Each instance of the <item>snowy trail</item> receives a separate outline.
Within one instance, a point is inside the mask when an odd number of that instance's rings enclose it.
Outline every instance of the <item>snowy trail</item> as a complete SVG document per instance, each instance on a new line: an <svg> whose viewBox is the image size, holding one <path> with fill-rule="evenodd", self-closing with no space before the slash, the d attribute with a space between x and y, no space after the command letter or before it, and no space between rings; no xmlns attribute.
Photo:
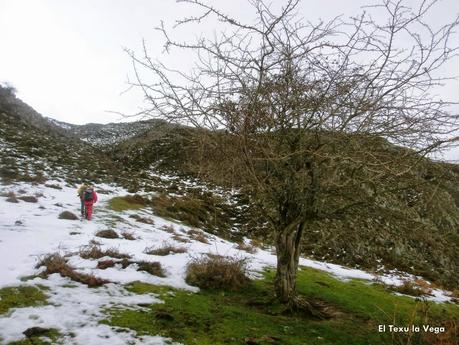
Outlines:
<svg viewBox="0 0 459 345"><path fill-rule="evenodd" d="M197 291L198 289L187 284L184 279L187 262L193 257L206 253L248 258L251 271L255 277L265 266L275 266L276 256L267 251L259 250L253 254L236 249L235 244L212 235L207 235L209 245L189 238L189 243L180 243L172 238L173 234L163 230L162 226L174 226L175 232L186 238L188 227L160 218L145 210L140 210L117 213L106 208L107 201L113 197L129 194L124 190L115 186L101 185L96 187L106 190L109 194L99 194L99 201L95 206L94 221L74 221L58 219L59 212L67 210L79 215L80 203L74 188L66 187L62 181L52 181L63 189L57 189L42 185L34 186L24 183L8 186L1 186L0 193L14 192L18 196L25 195L38 197L38 203L21 202L17 203L6 202L6 197L0 197L0 287L24 285L42 285L48 287L49 304L45 306L15 309L7 315L0 316L0 343L14 341L23 338L22 332L29 327L38 326L58 329L64 336L64 343L78 345L131 344L167 344L167 339L159 337L138 337L132 332L119 332L98 322L104 318L102 309L121 305L139 308L138 303L162 303L155 295L134 295L125 290L121 284L137 281ZM118 248L120 252L132 255L133 260L159 261L168 274L163 278L137 271L134 264L122 270L119 265L103 270L96 268L97 260L82 259L78 254L80 248L89 244L97 231L112 228L118 232L127 231L136 236L136 240L96 238L102 249L113 247ZM67 255L69 264L81 272L90 273L113 282L96 289L53 274L48 279L36 278L24 281L20 279L37 274L40 270L35 268L40 256L56 252ZM342 279L357 278L371 280L375 278L373 274L332 264L302 258L300 264L329 272ZM143 252L146 247L159 246L164 242L188 248L187 252L165 256L148 255ZM386 275L379 278L389 284L400 285L404 280L394 275ZM451 299L442 290L436 290L430 299L440 302ZM129 217L133 213L153 220L155 225L140 223Z"/></svg>

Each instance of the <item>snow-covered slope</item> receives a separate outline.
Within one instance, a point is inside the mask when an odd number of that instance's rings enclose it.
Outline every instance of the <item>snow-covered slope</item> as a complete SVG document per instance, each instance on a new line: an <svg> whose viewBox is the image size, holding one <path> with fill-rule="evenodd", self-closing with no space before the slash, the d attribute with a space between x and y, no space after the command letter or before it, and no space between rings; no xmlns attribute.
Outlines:
<svg viewBox="0 0 459 345"><path fill-rule="evenodd" d="M190 258L207 253L248 258L251 273L255 278L264 267L275 265L276 259L272 252L259 249L253 255L237 249L235 244L213 235L203 233L210 243L203 243L193 239L188 233L189 227L155 216L150 210L144 209L134 211L116 212L107 208L107 201L116 196L127 195L126 191L114 185L98 185L100 200L96 205L93 221L67 220L57 218L64 209L78 214L79 202L74 189L66 186L62 180L48 182L48 186L20 183L0 187L0 246L0 288L20 285L43 286L48 287L49 305L15 309L11 313L0 316L0 339L6 343L22 338L24 330L34 326L57 328L64 337L64 343L84 345L123 344L165 344L167 339L159 337L140 337L131 332L119 332L98 322L104 318L103 310L113 306L128 306L132 308L143 308L138 304L162 302L154 295L135 295L125 290L122 284L137 281L186 289L192 292L198 289L185 283L185 270ZM160 262L167 274L164 278L137 271L135 264L123 269L120 265L103 270L97 268L97 260L83 259L78 253L94 239L99 242L102 249L116 247L120 252L132 255L132 260ZM46 279L35 276L44 269L35 267L42 256L51 253L59 253L66 256L70 265L80 272L93 274L111 282L98 288L91 288L54 273ZM337 265L302 258L300 264L324 270L344 279L352 278L375 279L374 275L360 270L350 269ZM186 247L187 252L165 256L148 255L144 253L145 247L160 246L163 242ZM109 228L116 229L117 233L130 232L136 240L95 238L95 232ZM39 201L12 203L7 201L8 193L14 193L18 196L35 196ZM377 278L388 284L400 284L411 276L384 275ZM440 302L450 299L444 291L434 290L430 299ZM154 224L141 223L129 216L133 214L152 220ZM174 239L175 234L189 241L185 244ZM24 277L36 277L24 281Z"/></svg>

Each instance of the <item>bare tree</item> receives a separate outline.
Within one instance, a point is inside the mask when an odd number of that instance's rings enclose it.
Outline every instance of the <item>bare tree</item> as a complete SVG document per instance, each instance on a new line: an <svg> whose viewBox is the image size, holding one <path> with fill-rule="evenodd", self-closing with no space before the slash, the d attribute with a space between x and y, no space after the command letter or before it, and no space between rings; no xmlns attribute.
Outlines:
<svg viewBox="0 0 459 345"><path fill-rule="evenodd" d="M278 14L262 0L249 0L257 16L253 23L245 23L200 0L181 0L203 11L199 16L184 18L176 23L176 27L191 25L215 17L226 28L211 39L201 37L192 42L182 42L173 38L163 24L159 29L165 37L165 51L184 50L197 63L190 71L173 69L150 57L146 45L141 57L129 50L137 77L133 84L143 89L149 108L145 113L171 121L205 128L216 136L225 135L228 139L222 141L232 153L231 159L259 202L262 213L273 229L277 253L276 293L280 300L294 307L309 305L294 292L303 234L311 230L312 222L321 217L335 217L353 206L376 199L379 180L405 175L426 154L456 140L452 135L459 125L458 115L452 113L454 103L443 101L432 92L448 78L440 77L439 70L446 62L457 56L458 47L451 47L452 32L458 25L458 19L435 30L426 20L429 12L439 1L421 1L417 8L407 7L403 0L383 0L380 5L368 7L360 16L347 21L337 18L327 22L312 23L301 20L298 15L299 0L288 0ZM368 186L366 195L349 197L356 180ZM385 13L385 20L379 23L370 16L374 10ZM396 152L380 148L387 142L404 147ZM328 203L336 205L333 211L325 215L323 206Z"/></svg>

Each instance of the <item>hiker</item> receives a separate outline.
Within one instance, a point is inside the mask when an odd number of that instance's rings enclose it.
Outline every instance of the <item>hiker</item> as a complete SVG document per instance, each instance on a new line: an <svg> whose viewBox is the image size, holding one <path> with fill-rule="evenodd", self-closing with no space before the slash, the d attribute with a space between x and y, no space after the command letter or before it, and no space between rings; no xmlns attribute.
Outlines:
<svg viewBox="0 0 459 345"><path fill-rule="evenodd" d="M93 187L88 184L83 184L78 190L78 194L80 198L81 202L81 208L82 216L84 216L87 220L91 220L93 208L93 204L97 202L98 198L96 193Z"/></svg>
<svg viewBox="0 0 459 345"><path fill-rule="evenodd" d="M81 217L84 217L85 213L84 204L84 191L90 187L88 184L84 183L78 188L77 193L78 197L80 198L81 206Z"/></svg>

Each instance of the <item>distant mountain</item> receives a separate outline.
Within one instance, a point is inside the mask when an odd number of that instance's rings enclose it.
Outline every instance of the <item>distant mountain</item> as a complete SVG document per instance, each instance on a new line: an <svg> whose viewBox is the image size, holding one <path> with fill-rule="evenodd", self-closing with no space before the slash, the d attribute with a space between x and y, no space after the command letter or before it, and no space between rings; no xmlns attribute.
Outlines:
<svg viewBox="0 0 459 345"><path fill-rule="evenodd" d="M138 121L117 123L101 124L91 123L83 125L77 125L59 121L51 118L45 118L48 122L66 131L70 134L96 147L105 148L109 147L133 137L141 135L145 133L158 124L159 121L155 120Z"/></svg>

